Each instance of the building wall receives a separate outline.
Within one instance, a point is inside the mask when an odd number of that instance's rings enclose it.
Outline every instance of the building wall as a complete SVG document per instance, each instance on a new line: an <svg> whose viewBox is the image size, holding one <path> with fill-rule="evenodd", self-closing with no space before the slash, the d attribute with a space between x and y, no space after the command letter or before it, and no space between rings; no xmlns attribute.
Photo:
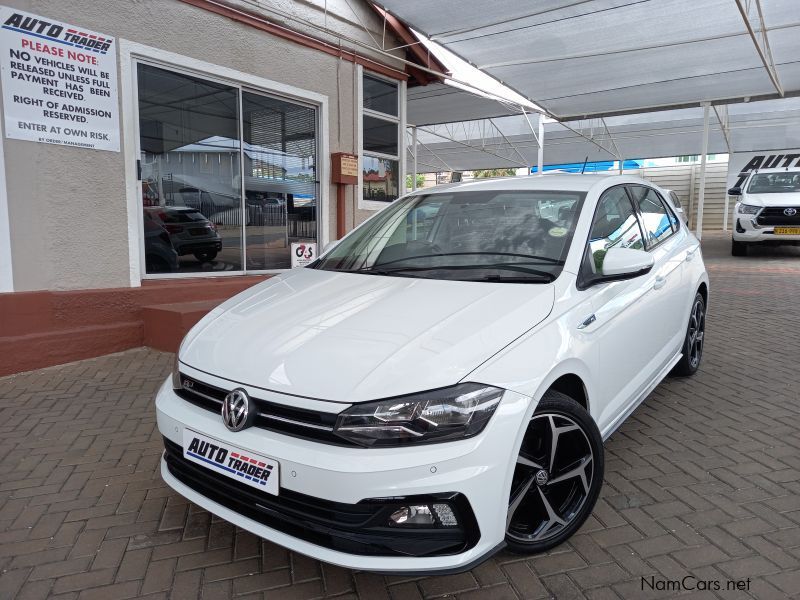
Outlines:
<svg viewBox="0 0 800 600"><path fill-rule="evenodd" d="M700 163L695 164L661 167L649 167L625 173L639 176L652 182L661 187L675 191L681 200L683 206L689 217L690 227L695 228L697 214L697 205L700 188ZM703 231L721 231L723 226L724 206L727 189L726 183L728 162L720 162L708 163L706 169L706 182L704 204ZM729 205L728 229L732 227L732 213L735 202L731 201Z"/></svg>
<svg viewBox="0 0 800 600"><path fill-rule="evenodd" d="M123 287L130 285L124 154L3 139L15 291ZM329 101L329 152L357 152L356 64L266 33L249 26L177 0L110 0L102 3L82 0L6 0L5 5L45 17L60 20L128 40L327 96ZM366 44L373 43L362 22L380 39L383 25L368 7L359 1L328 1L326 17L324 0L269 3L279 10L328 27ZM372 213L357 210L354 186L347 189L347 228ZM264 11L269 19L323 39L321 31L285 17ZM327 190L325 210L329 215L329 237L335 238L335 189L326 181ZM403 65L398 61L343 41L341 45L402 70ZM134 116L122 113L123 90L118 80L121 121ZM251 10L266 3L244 0L238 4Z"/></svg>

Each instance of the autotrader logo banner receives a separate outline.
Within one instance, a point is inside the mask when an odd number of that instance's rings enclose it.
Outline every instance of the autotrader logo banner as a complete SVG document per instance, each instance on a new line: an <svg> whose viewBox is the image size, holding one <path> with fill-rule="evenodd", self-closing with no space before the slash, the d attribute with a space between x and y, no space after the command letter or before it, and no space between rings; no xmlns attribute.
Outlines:
<svg viewBox="0 0 800 600"><path fill-rule="evenodd" d="M758 169L775 168L787 168L800 169L800 149L733 153L729 157L727 188L741 187L749 174Z"/></svg>
<svg viewBox="0 0 800 600"><path fill-rule="evenodd" d="M6 133L8 138L119 152L120 146L117 88L116 43L113 37L83 28L6 7L0 7L0 65Z"/></svg>

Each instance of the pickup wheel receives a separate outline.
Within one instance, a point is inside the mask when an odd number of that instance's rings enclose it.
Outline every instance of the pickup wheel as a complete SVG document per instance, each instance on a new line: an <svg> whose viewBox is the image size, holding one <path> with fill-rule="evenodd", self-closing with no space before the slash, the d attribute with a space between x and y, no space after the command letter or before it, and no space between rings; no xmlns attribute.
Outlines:
<svg viewBox="0 0 800 600"><path fill-rule="evenodd" d="M565 394L549 389L539 403L529 423L517 458L510 491L506 530L507 547L513 552L527 554L543 552L564 542L583 524L593 509L603 483L604 463L602 439L595 422L585 409Z"/></svg>
<svg viewBox="0 0 800 600"><path fill-rule="evenodd" d="M732 242L731 254L738 257L747 256L748 252L748 243L734 240Z"/></svg>

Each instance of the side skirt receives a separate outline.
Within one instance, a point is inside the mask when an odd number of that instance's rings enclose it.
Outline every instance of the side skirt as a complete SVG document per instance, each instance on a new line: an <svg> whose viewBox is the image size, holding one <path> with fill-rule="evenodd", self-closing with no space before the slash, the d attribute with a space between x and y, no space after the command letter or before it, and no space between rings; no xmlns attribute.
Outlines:
<svg viewBox="0 0 800 600"><path fill-rule="evenodd" d="M603 441L607 440L636 409L652 391L656 388L683 356L682 352L678 352L645 388L635 401L631 403L623 413L619 416L601 433Z"/></svg>

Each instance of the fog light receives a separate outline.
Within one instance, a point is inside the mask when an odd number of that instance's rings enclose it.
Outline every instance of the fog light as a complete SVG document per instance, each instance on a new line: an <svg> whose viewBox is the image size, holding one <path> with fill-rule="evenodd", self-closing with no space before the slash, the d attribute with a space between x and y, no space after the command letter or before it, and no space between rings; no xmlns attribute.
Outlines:
<svg viewBox="0 0 800 600"><path fill-rule="evenodd" d="M433 504L433 510L442 526L449 527L453 527L458 525L458 521L450 505L446 504Z"/></svg>
<svg viewBox="0 0 800 600"><path fill-rule="evenodd" d="M435 522L434 517L428 505L412 505L402 507L394 512L390 517L390 521L394 524L399 525L433 525Z"/></svg>

